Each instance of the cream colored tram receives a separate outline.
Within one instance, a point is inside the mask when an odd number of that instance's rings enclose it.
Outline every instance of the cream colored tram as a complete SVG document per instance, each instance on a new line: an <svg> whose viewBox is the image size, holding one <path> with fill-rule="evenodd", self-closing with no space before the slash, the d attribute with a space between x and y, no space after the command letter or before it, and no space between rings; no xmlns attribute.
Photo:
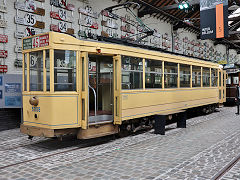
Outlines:
<svg viewBox="0 0 240 180"><path fill-rule="evenodd" d="M21 132L30 136L35 136L54 137L69 134L76 134L79 139L85 139L118 133L123 124L127 124L137 122L157 114L175 114L184 109L196 107L214 107L225 102L225 73L218 64L187 57L138 48L94 41L80 40L69 35L53 32L47 33L25 38L23 40L23 121L21 125Z"/></svg>

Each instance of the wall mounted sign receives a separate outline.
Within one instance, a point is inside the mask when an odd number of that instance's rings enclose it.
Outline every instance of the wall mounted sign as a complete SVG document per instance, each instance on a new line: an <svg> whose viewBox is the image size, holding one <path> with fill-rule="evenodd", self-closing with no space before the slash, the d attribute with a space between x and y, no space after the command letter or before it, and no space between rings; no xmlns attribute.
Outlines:
<svg viewBox="0 0 240 180"><path fill-rule="evenodd" d="M8 93L20 93L21 91L21 83L6 83L5 86L5 92Z"/></svg>
<svg viewBox="0 0 240 180"><path fill-rule="evenodd" d="M40 15L41 16L45 16L45 9L40 8L36 7L36 3L35 5L34 1L29 1L31 2L33 3L26 3L27 2L28 2L27 0L25 3L21 3L19 2L15 2L15 9L21 10L26 12L30 12L34 14Z"/></svg>
<svg viewBox="0 0 240 180"><path fill-rule="evenodd" d="M61 32L69 34L74 34L74 29L70 28L67 28L67 23L65 22L59 22L58 25L50 24L50 30L53 31L57 32Z"/></svg>
<svg viewBox="0 0 240 180"><path fill-rule="evenodd" d="M47 46L49 45L49 34L44 34L46 35L37 36L30 38L23 39L23 50L35 48Z"/></svg>
<svg viewBox="0 0 240 180"><path fill-rule="evenodd" d="M79 25L80 25L90 28L94 29L98 29L98 23L90 21L86 21L86 19L82 20L79 19Z"/></svg>
<svg viewBox="0 0 240 180"><path fill-rule="evenodd" d="M22 46L15 45L15 52L17 53L21 53L22 51Z"/></svg>
<svg viewBox="0 0 240 180"><path fill-rule="evenodd" d="M114 29L118 29L118 24L112 21L112 19L108 19L107 21L103 21L105 20L101 21L101 25L107 27Z"/></svg>
<svg viewBox="0 0 240 180"><path fill-rule="evenodd" d="M14 63L14 66L20 68L18 67L22 67L22 59L16 59Z"/></svg>
<svg viewBox="0 0 240 180"><path fill-rule="evenodd" d="M50 14L50 16L51 18L63 21L72 22L72 19L68 18L67 15L67 11L63 9L59 9L58 12L51 11Z"/></svg>
<svg viewBox="0 0 240 180"><path fill-rule="evenodd" d="M28 13L23 17L25 18L17 17L16 15L15 19L15 23L18 24L22 25L31 26L36 28L43 29L45 28L45 23L40 21L37 21L35 16L32 14Z"/></svg>
<svg viewBox="0 0 240 180"><path fill-rule="evenodd" d="M0 43L7 43L8 41L8 37L9 36L5 35L0 34Z"/></svg>
<svg viewBox="0 0 240 180"><path fill-rule="evenodd" d="M26 28L24 33L25 37L32 36L36 34L36 30L32 27L28 27Z"/></svg>
<svg viewBox="0 0 240 180"><path fill-rule="evenodd" d="M69 10L70 11L74 11L75 10L75 6L73 4L69 4L68 5L67 0L50 0L50 5L57 7L63 8Z"/></svg>
<svg viewBox="0 0 240 180"><path fill-rule="evenodd" d="M100 12L102 13L101 14L104 16L115 19L117 20L119 17L119 16L108 11L104 10Z"/></svg>
<svg viewBox="0 0 240 180"><path fill-rule="evenodd" d="M22 106L21 96L5 96L5 106Z"/></svg>
<svg viewBox="0 0 240 180"><path fill-rule="evenodd" d="M219 38L228 37L228 0L220 0L222 1L216 0L210 0L212 1L206 0L200 0L200 25L201 39L212 39Z"/></svg>
<svg viewBox="0 0 240 180"><path fill-rule="evenodd" d="M7 27L7 21L3 19L0 19L0 28L4 28Z"/></svg>
<svg viewBox="0 0 240 180"><path fill-rule="evenodd" d="M8 52L5 50L0 50L0 58L6 58L8 56Z"/></svg>
<svg viewBox="0 0 240 180"><path fill-rule="evenodd" d="M15 38L21 39L21 38L25 37L24 32L16 31L15 34Z"/></svg>
<svg viewBox="0 0 240 180"><path fill-rule="evenodd" d="M0 73L6 73L8 69L7 65L0 65Z"/></svg>
<svg viewBox="0 0 240 180"><path fill-rule="evenodd" d="M0 5L0 12L7 13L7 6L3 5Z"/></svg>
<svg viewBox="0 0 240 180"><path fill-rule="evenodd" d="M96 19L98 18L98 13L96 12L92 12L92 8L90 6L86 6L86 8L85 9L81 8L78 9L79 13L83 14L84 15L89 16Z"/></svg>

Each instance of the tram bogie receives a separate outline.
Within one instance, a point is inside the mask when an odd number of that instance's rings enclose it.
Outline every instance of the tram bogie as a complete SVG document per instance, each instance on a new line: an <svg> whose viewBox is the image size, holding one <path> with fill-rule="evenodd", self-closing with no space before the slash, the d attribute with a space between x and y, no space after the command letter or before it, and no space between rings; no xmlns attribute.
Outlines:
<svg viewBox="0 0 240 180"><path fill-rule="evenodd" d="M23 39L23 120L21 127L21 132L30 136L59 137L70 134L76 135L80 139L85 139L98 137L118 133L122 131L135 132L141 129L153 127L154 121L153 116L157 114L166 114L170 117L174 116L179 112L192 108L206 109L206 113L213 111L214 107L225 101L225 72L220 68L218 64L172 54L125 46L94 41L79 40L69 35L53 32L43 34L29 37ZM32 44L34 38L42 40L37 46Z"/></svg>

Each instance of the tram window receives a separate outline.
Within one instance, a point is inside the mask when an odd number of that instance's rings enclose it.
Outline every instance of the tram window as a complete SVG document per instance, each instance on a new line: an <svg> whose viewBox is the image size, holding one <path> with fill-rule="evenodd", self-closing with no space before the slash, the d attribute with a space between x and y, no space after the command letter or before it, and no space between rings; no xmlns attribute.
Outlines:
<svg viewBox="0 0 240 180"><path fill-rule="evenodd" d="M212 87L216 87L217 85L218 76L218 72L217 69L211 69L211 81L212 79L211 84Z"/></svg>
<svg viewBox="0 0 240 180"><path fill-rule="evenodd" d="M201 87L201 67L196 66L192 66L192 87Z"/></svg>
<svg viewBox="0 0 240 180"><path fill-rule="evenodd" d="M190 80L191 76L190 69L190 65L188 65L180 64L180 87L190 87Z"/></svg>
<svg viewBox="0 0 240 180"><path fill-rule="evenodd" d="M34 52L30 52L30 85L30 91L43 91L43 51L38 51Z"/></svg>
<svg viewBox="0 0 240 180"><path fill-rule="evenodd" d="M221 80L222 76L221 78L221 72L219 72L219 88L221 85Z"/></svg>
<svg viewBox="0 0 240 180"><path fill-rule="evenodd" d="M203 78L202 76L203 80L203 87L209 87L210 85L210 68L203 68Z"/></svg>
<svg viewBox="0 0 240 180"><path fill-rule="evenodd" d="M164 65L164 87L167 88L177 88L178 72L178 64L176 63L165 62Z"/></svg>
<svg viewBox="0 0 240 180"><path fill-rule="evenodd" d="M76 91L76 53L75 51L65 50L54 50L54 90L57 91Z"/></svg>
<svg viewBox="0 0 240 180"><path fill-rule="evenodd" d="M28 53L24 54L24 91L27 91L27 54Z"/></svg>
<svg viewBox="0 0 240 180"><path fill-rule="evenodd" d="M226 83L227 85L231 85L231 77L230 75L227 79Z"/></svg>
<svg viewBox="0 0 240 180"><path fill-rule="evenodd" d="M46 84L47 82L46 87L47 89L45 90L50 91L50 61L49 54L49 50L44 51L46 52L45 57L45 61L46 75Z"/></svg>
<svg viewBox="0 0 240 180"><path fill-rule="evenodd" d="M143 88L143 68L142 59L140 58L126 56L122 56L122 89L139 89Z"/></svg>
<svg viewBox="0 0 240 180"><path fill-rule="evenodd" d="M146 58L145 65L145 87L148 88L162 88L162 61L154 60L147 60Z"/></svg>

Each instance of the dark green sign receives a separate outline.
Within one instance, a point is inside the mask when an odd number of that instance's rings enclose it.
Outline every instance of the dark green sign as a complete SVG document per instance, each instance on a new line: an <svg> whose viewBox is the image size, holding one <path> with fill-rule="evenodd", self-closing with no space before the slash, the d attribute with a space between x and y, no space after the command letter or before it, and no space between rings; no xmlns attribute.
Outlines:
<svg viewBox="0 0 240 180"><path fill-rule="evenodd" d="M30 49L32 48L32 38L28 38L30 39L24 39L23 42L23 50Z"/></svg>

